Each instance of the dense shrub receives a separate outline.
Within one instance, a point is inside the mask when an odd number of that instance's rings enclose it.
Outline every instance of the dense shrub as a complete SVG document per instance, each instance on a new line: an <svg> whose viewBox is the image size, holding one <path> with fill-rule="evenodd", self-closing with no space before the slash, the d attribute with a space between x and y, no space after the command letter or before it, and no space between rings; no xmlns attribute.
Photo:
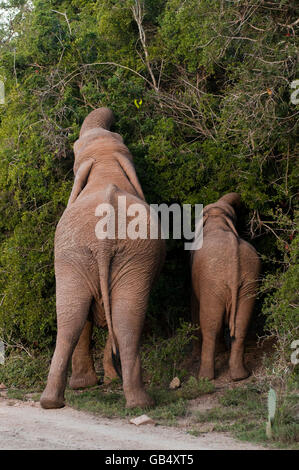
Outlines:
<svg viewBox="0 0 299 470"><path fill-rule="evenodd" d="M0 30L0 76L5 78L6 104L0 107L0 172L1 204L0 267L1 271L0 330L7 341L14 340L43 348L54 341L55 333L55 285L53 269L53 237L56 224L65 207L72 183L72 144L77 137L80 125L88 112L98 106L110 106L116 114L116 130L121 133L135 158L137 170L148 201L152 203L210 203L227 191L239 191L245 204L240 227L241 235L252 242L264 258L265 289L261 300L269 329L284 337L296 322L294 290L298 267L290 237L294 236L294 213L296 202L296 125L299 108L290 102L290 83L296 78L296 1L268 1L173 0L120 1L112 0L32 0L13 0L6 2L6 11L15 8L12 21ZM180 242L170 241L164 272L152 295L148 316L158 333L161 328L169 333L177 329L179 317L189 320L189 259ZM134 103L135 98L144 102L138 110Z"/></svg>

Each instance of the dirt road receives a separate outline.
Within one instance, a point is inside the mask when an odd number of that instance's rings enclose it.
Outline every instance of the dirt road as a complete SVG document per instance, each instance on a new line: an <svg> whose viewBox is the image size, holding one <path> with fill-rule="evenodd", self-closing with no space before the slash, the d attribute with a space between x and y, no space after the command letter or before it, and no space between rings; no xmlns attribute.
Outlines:
<svg viewBox="0 0 299 470"><path fill-rule="evenodd" d="M260 449L260 447L237 441L232 438L219 433L208 433L198 437L191 436L182 430L162 426L146 425L138 427L130 424L128 420L102 418L67 407L59 410L42 410L38 403L0 398L0 449L56 449L60 450L67 449L82 450L86 449L111 450L175 450L234 449L238 450L247 449Z"/></svg>

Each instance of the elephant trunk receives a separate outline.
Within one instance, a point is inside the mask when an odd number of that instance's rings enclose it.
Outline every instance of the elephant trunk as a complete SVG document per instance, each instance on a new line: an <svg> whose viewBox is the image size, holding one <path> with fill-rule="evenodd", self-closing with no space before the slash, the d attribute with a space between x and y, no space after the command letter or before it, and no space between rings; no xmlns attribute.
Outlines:
<svg viewBox="0 0 299 470"><path fill-rule="evenodd" d="M224 202L230 205L235 209L238 209L241 205L241 198L239 194L234 192L232 192L222 196L219 200L219 202Z"/></svg>
<svg viewBox="0 0 299 470"><path fill-rule="evenodd" d="M109 108L103 107L94 110L88 114L83 123L80 132L80 138L88 131L95 128L102 128L109 131L111 126L114 121L114 116L112 111Z"/></svg>

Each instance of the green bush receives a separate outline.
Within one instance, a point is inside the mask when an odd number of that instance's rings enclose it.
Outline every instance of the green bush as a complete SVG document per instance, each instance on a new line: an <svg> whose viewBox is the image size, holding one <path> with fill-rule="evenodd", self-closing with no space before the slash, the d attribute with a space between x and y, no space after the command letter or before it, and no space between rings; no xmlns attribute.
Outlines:
<svg viewBox="0 0 299 470"><path fill-rule="evenodd" d="M5 78L6 104L0 106L0 229L0 337L42 350L53 345L56 332L55 309L55 283L53 267L53 240L55 227L65 207L72 184L73 145L84 117L96 106L110 106L116 114L115 130L122 134L135 159L136 168L149 203L210 203L226 192L239 191L245 206L239 229L242 237L252 242L264 259L263 266L266 285L258 305L267 317L267 328L278 336L287 355L294 325L298 324L292 294L298 270L297 264L285 262L286 251L276 244L282 233L281 221L286 218L290 227L294 222L298 147L296 147L297 107L290 102L290 83L296 79L297 56L295 26L288 27L298 16L296 1L277 1L274 8L266 2L256 2L254 7L246 0L235 2L210 1L156 0L138 1L143 8L142 23L138 25L134 16L135 1L97 0L36 0L32 2L8 0L2 8L15 8L17 13L9 25L0 27L0 76ZM171 334L178 328L180 317L189 322L189 257L178 240L170 240L164 271L151 296L148 327L150 335ZM135 98L144 102L138 110L134 103ZM145 43L139 39L142 28L145 33ZM292 233L285 230L285 239Z"/></svg>
<svg viewBox="0 0 299 470"><path fill-rule="evenodd" d="M27 392L32 391L42 391L45 385L48 373L50 361L50 353L46 353L35 355L30 355L26 352L12 352L6 359L4 364L0 365L0 383L4 383L7 388L23 390Z"/></svg>
<svg viewBox="0 0 299 470"><path fill-rule="evenodd" d="M277 338L276 351L272 366L272 370L279 378L287 377L292 373L298 376L299 370L299 366L291 363L291 354L295 351L291 348L292 342L299 339L299 304L298 306L299 284L299 235L291 237L289 244L280 240L280 247L284 255L282 267L278 268L276 273L268 275L264 281L263 286L269 293L264 302L262 313L266 316L266 327L270 333Z"/></svg>
<svg viewBox="0 0 299 470"><path fill-rule="evenodd" d="M152 384L168 385L173 378L177 376L181 379L186 375L186 371L182 366L182 362L186 353L186 348L193 338L193 334L196 328L190 324L183 321L172 337L163 339L159 337L154 336L142 346L141 355L142 364L145 371L146 375Z"/></svg>
<svg viewBox="0 0 299 470"><path fill-rule="evenodd" d="M177 391L177 393L180 397L188 399L194 399L201 395L202 395L214 392L215 388L213 384L207 379L202 379L197 380L195 377L191 376L185 383L184 382L181 389Z"/></svg>

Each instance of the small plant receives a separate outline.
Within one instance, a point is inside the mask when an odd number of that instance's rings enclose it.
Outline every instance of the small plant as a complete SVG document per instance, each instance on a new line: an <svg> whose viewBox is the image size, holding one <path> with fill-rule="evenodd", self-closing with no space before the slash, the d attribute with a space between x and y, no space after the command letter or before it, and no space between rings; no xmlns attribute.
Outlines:
<svg viewBox="0 0 299 470"><path fill-rule="evenodd" d="M210 393L213 393L215 389L214 385L207 379L200 378L202 379L197 380L195 377L191 376L186 383L183 384L181 389L176 391L176 394L181 397L187 399L193 399L198 397L198 396Z"/></svg>
<svg viewBox="0 0 299 470"><path fill-rule="evenodd" d="M46 382L51 357L48 351L38 355L33 354L31 355L23 351L21 353L13 352L7 357L4 364L0 366L0 382L4 383L9 388L20 390L33 391L39 391L43 389Z"/></svg>
<svg viewBox="0 0 299 470"><path fill-rule="evenodd" d="M272 437L272 424L273 426L275 416L277 399L275 390L271 388L270 389L268 395L268 402L267 400L268 408L268 421L266 427L266 434L269 439L273 438Z"/></svg>
<svg viewBox="0 0 299 470"><path fill-rule="evenodd" d="M154 337L142 348L142 363L147 376L152 384L168 385L171 380L177 375L181 380L186 374L186 372L181 365L184 359L184 352L194 337L194 333L198 328L186 322L182 322L172 338L163 339Z"/></svg>

